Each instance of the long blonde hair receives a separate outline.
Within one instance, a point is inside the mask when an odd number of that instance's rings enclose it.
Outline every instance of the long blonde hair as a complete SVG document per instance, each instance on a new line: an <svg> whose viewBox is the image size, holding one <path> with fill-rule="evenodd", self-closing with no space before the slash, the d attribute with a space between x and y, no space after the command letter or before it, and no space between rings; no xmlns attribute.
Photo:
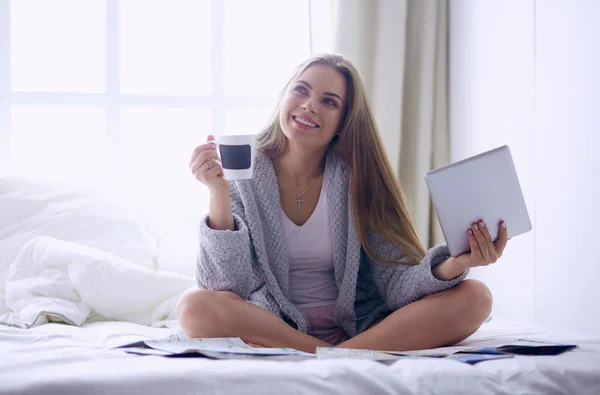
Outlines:
<svg viewBox="0 0 600 395"><path fill-rule="evenodd" d="M287 140L281 129L279 113L283 98L292 83L310 66L316 64L326 65L338 71L345 79L347 91L347 102L337 135L332 141L333 149L340 153L350 170L354 225L358 237L365 252L375 261L386 264L399 264L399 261L391 261L375 255L368 239L369 232L376 233L403 253L409 260L401 263L419 263L426 252L418 237L407 209L405 194L399 180L395 177L382 145L363 80L355 67L341 55L333 54L319 54L311 57L299 66L280 94L278 104L267 125L257 137L257 149L272 158L285 151Z"/></svg>

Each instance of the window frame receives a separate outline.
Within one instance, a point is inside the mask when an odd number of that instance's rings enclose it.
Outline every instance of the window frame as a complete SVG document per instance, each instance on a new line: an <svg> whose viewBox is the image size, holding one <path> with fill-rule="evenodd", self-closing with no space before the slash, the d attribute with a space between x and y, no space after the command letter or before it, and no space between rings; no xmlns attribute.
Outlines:
<svg viewBox="0 0 600 395"><path fill-rule="evenodd" d="M0 175L12 175L10 139L11 129L10 113L13 106L97 106L105 109L106 123L105 137L107 150L105 160L106 171L111 180L120 181L120 118L121 108L130 107L150 107L200 109L210 111L212 121L211 130L214 135L225 129L225 113L229 110L263 110L273 105L273 97L224 96L223 81L224 58L223 54L224 0L211 0L211 91L209 95L140 95L120 93L119 56L120 33L119 28L119 10L120 0L106 0L105 31L105 93L16 92L11 91L11 0L0 0Z"/></svg>

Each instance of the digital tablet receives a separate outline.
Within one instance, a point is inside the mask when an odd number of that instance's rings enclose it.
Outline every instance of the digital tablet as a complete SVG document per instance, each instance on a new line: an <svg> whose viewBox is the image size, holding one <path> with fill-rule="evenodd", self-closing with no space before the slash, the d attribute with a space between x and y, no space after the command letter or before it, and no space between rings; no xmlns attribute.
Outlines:
<svg viewBox="0 0 600 395"><path fill-rule="evenodd" d="M489 230L492 240L496 241L498 234L498 225L502 219L506 223L509 238L531 231L532 226L510 150L509 146L505 145L494 149L425 173L425 180L451 256L457 256L470 251L467 231L476 220L483 219Z"/></svg>

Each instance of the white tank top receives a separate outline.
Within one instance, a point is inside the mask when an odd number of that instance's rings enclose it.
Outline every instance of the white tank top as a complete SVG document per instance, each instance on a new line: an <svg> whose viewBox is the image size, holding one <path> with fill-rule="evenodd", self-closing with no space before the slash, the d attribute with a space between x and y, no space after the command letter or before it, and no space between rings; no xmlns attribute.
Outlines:
<svg viewBox="0 0 600 395"><path fill-rule="evenodd" d="M289 295L290 301L300 308L335 305L338 295L338 289L335 282L333 260L333 249L327 205L327 197L324 184L317 205L310 218L301 226L296 226L281 209L283 226L288 248L289 262Z"/></svg>

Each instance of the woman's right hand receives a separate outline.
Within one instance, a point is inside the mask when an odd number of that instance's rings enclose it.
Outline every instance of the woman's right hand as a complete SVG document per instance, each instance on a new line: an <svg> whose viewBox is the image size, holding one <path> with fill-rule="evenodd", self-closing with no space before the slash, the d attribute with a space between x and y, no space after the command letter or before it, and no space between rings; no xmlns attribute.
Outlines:
<svg viewBox="0 0 600 395"><path fill-rule="evenodd" d="M191 171L195 178L204 184L208 186L211 191L216 190L229 189L229 182L223 177L223 173L219 156L217 152L216 144L210 141L214 141L214 136L210 135L207 138L207 143L200 145L194 149L189 165Z"/></svg>

